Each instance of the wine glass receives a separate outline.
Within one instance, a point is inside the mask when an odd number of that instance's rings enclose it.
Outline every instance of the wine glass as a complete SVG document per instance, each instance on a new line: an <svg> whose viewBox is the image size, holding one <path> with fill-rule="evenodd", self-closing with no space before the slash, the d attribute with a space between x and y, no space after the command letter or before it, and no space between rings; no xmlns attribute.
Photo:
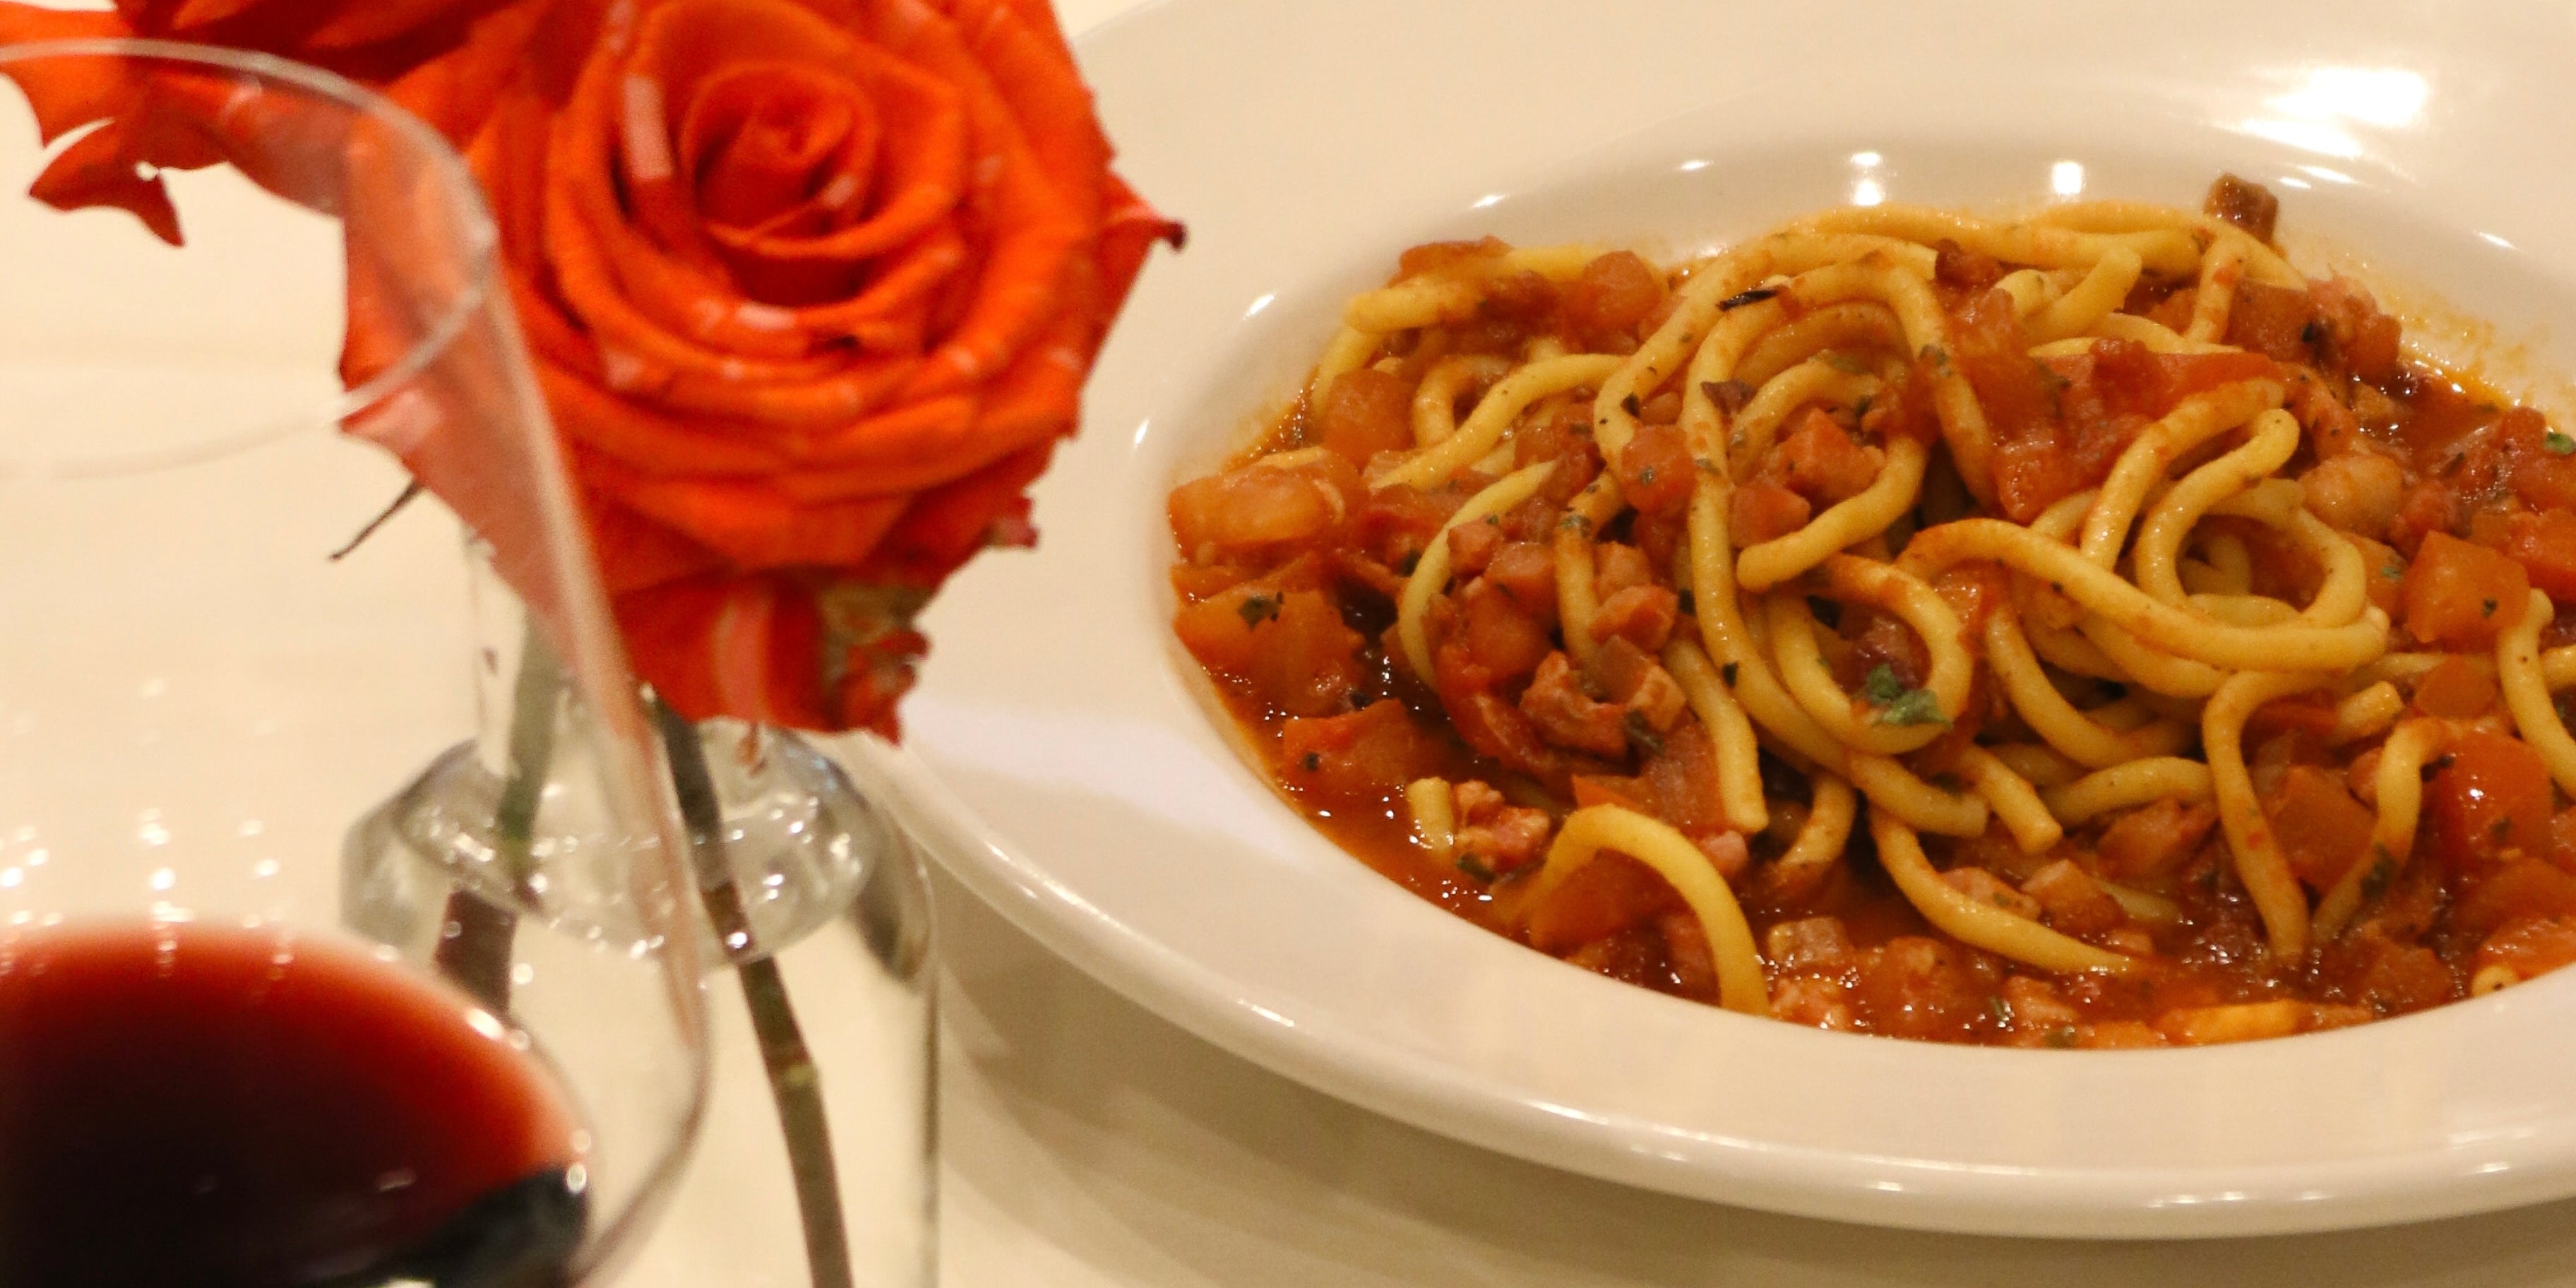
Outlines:
<svg viewBox="0 0 2576 1288"><path fill-rule="evenodd" d="M0 74L76 121L48 148L20 96L0 90L0 1284L529 1285L596 1281L652 1216L686 1152L705 1100L706 1030L696 973L703 957L668 780L607 611L559 453L495 274L493 230L465 166L431 130L354 84L274 58L150 41L95 41L0 48ZM451 744L497 722L545 743L542 791L495 767L499 885L426 859L354 886L342 846L373 807ZM375 522L406 486L392 455L427 443L456 463L441 489L492 532L487 560L460 560L461 524L427 497ZM478 673L544 674L543 706L477 711ZM575 851L520 852L539 813L592 840ZM514 620L515 657L483 656L470 621ZM571 913L535 895L575 881L590 893Z"/></svg>

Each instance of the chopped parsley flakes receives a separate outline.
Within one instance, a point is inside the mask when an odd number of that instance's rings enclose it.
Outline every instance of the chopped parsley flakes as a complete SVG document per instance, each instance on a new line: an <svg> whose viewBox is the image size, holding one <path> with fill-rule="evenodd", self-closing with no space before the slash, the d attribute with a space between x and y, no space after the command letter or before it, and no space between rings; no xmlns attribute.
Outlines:
<svg viewBox="0 0 2576 1288"><path fill-rule="evenodd" d="M1872 669L1864 681L1862 691L1864 697L1880 709L1876 722L1885 725L1898 726L1947 725L1950 721L1941 711L1936 696L1927 688L1906 689L1888 664L1880 664Z"/></svg>
<svg viewBox="0 0 2576 1288"><path fill-rule="evenodd" d="M1863 684L1863 695L1876 705L1883 707L1899 699L1906 690L1889 665L1881 663L1869 672Z"/></svg>

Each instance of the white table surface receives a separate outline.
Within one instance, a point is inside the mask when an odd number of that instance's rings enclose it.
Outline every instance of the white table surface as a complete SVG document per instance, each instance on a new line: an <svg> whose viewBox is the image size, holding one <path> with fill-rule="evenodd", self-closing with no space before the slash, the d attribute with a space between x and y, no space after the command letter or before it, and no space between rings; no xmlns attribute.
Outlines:
<svg viewBox="0 0 2576 1288"><path fill-rule="evenodd" d="M1225 1053L1128 1001L1062 962L954 884L940 879L941 1284L949 1288L1476 1288L1721 1285L2312 1285L2330 1276L2337 1286L2576 1284L2576 1202L2446 1222L2337 1235L2189 1243L2077 1243L1922 1235L1782 1217L1663 1196L1575 1176L1449 1141L1347 1105ZM1057 0L1068 31L1078 34L1138 0Z"/></svg>

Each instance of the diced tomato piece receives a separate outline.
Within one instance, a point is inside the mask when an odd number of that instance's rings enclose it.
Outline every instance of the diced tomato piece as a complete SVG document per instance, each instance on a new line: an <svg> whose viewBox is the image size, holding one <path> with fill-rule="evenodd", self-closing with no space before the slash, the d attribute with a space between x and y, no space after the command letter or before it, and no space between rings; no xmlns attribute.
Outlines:
<svg viewBox="0 0 2576 1288"><path fill-rule="evenodd" d="M2095 342L2087 354L2048 362L2049 368L2069 380L2066 401L2073 422L2072 408L2083 398L2098 400L2101 415L2159 419L2184 399L2227 384L2280 376L2280 366L2271 358L2253 351L2159 354L2132 340L2110 339Z"/></svg>
<svg viewBox="0 0 2576 1288"><path fill-rule="evenodd" d="M1561 787L1569 771L1566 756L1543 743L1526 717L1515 706L1483 688L1453 689L1444 685L1440 696L1454 728L1471 748L1518 772Z"/></svg>
<svg viewBox="0 0 2576 1288"><path fill-rule="evenodd" d="M2450 908L2449 925L2466 935L2482 936L2518 919L2576 917L2576 877L2536 858L2514 856L2484 876L2471 879Z"/></svg>
<svg viewBox="0 0 2576 1288"><path fill-rule="evenodd" d="M1281 606L1281 590L1263 581L1241 583L1183 607L1175 614L1175 633L1204 667L1239 678L1249 671L1256 651L1255 631L1275 618Z"/></svg>
<svg viewBox="0 0 2576 1288"><path fill-rule="evenodd" d="M1510 592L1488 579L1479 578L1460 593L1461 627L1457 638L1476 662L1486 668L1496 685L1531 673L1554 648L1546 623L1524 608Z"/></svg>
<svg viewBox="0 0 2576 1288"><path fill-rule="evenodd" d="M2403 581L2407 561L2391 545L2346 532L2345 540L2361 552L2364 562L2365 593L2371 605L2380 609L2394 621L2403 619Z"/></svg>
<svg viewBox="0 0 2576 1288"><path fill-rule="evenodd" d="M1615 251L1594 258L1562 292L1560 304L1562 315L1578 337L1599 337L1630 333L1665 300L1665 279L1634 252Z"/></svg>
<svg viewBox="0 0 2576 1288"><path fill-rule="evenodd" d="M2081 462L2059 437L2042 437L1999 443L1995 456L1994 469L1996 498L2013 521L2028 524L2058 500L2082 490L2089 482Z"/></svg>
<svg viewBox="0 0 2576 1288"><path fill-rule="evenodd" d="M1740 550L1795 532L1804 527L1814 510L1807 499L1781 485L1758 478L1735 489L1730 498L1729 528L1731 539Z"/></svg>
<svg viewBox="0 0 2576 1288"><path fill-rule="evenodd" d="M2246 726L2247 736L2257 740L2296 730L2313 738L2323 738L2337 726L2337 715L2334 703L2322 695L2311 694L2289 697L2266 703L2255 711Z"/></svg>
<svg viewBox="0 0 2576 1288"><path fill-rule="evenodd" d="M1486 566L1486 577L1511 596L1526 611L1545 622L1554 622L1556 599L1554 558L1546 546L1532 542L1507 542Z"/></svg>
<svg viewBox="0 0 2576 1288"><path fill-rule="evenodd" d="M1961 292L1963 297L1978 296L1991 289L2004 275L2003 266L1990 255L1961 247L1956 241L1945 238L1936 244L1935 281Z"/></svg>
<svg viewBox="0 0 2576 1288"><path fill-rule="evenodd" d="M1933 399L1933 382L1923 370L1924 360L1920 358L1902 370L1890 381L1884 384L1861 419L1862 430L1886 444L1901 438L1909 438L1928 446L1939 441L1940 429Z"/></svg>
<svg viewBox="0 0 2576 1288"><path fill-rule="evenodd" d="M1281 782L1291 787L1348 801L1383 799L1400 793L1408 781L1438 772L1442 763L1441 747L1434 736L1420 727L1399 702L1382 700L1358 711L1328 717L1287 719L1281 726Z"/></svg>
<svg viewBox="0 0 2576 1288"><path fill-rule="evenodd" d="M1556 415L1544 417L1517 430L1513 436L1515 469L1543 461L1556 462L1537 498L1550 507L1562 507L1591 484L1605 466L1589 430L1590 403L1575 402Z"/></svg>
<svg viewBox="0 0 2576 1288"><path fill-rule="evenodd" d="M1637 547L1620 542L1605 542L1594 546L1596 574L1594 592L1599 599L1606 600L1628 589L1646 587L1655 584L1651 564Z"/></svg>
<svg viewBox="0 0 2576 1288"><path fill-rule="evenodd" d="M1976 392L1985 412L1996 451L1995 486L1998 498L2015 522L2027 523L2053 502L2085 485L2059 414L2059 398L2067 380L2028 354L2028 337L2007 294L1990 290L1953 318L1954 361Z"/></svg>
<svg viewBox="0 0 2576 1288"><path fill-rule="evenodd" d="M2377 385L2395 374L2400 357L2401 328L2397 320L2381 311L2367 289L2340 274L2310 284L2309 292L2319 318L2333 342L2330 356L2338 359L2344 369L2364 381Z"/></svg>
<svg viewBox="0 0 2576 1288"><path fill-rule="evenodd" d="M1381 600L1391 602L1400 596L1406 579L1365 552L1345 547L1332 550L1330 557L1333 569L1345 584L1363 589Z"/></svg>
<svg viewBox="0 0 2576 1288"><path fill-rule="evenodd" d="M2576 806L2554 814L2551 820L2551 834L2549 852L2550 859L2564 870L2576 872Z"/></svg>
<svg viewBox="0 0 2576 1288"><path fill-rule="evenodd" d="M1543 951L1560 954L1635 926L1657 915L1686 908L1677 892L1653 869L1618 851L1603 851L1568 877L1528 912L1529 943Z"/></svg>
<svg viewBox="0 0 2576 1288"><path fill-rule="evenodd" d="M2540 856L2549 853L2552 786L2544 760L2526 744L2509 736L2473 730L2455 737L2446 754L2447 766L2435 774L2425 789L2424 815L2431 851L2453 871L2474 873L2494 867L2509 849Z"/></svg>
<svg viewBox="0 0 2576 1288"><path fill-rule="evenodd" d="M1911 1038L1955 1038L1985 1013L1982 992L1969 975L1956 948L1939 940L1903 935L1860 954L1854 1000L1875 1031Z"/></svg>
<svg viewBox="0 0 2576 1288"><path fill-rule="evenodd" d="M1688 707L1688 698L1678 682L1658 663L1639 652L1624 638L1612 637L1595 656L1596 665L1608 656L1633 654L1632 662L1642 660L1642 666L1636 667L1633 676L1621 676L1616 683L1605 686L1607 691L1650 730L1659 735L1672 732Z"/></svg>
<svg viewBox="0 0 2576 1288"><path fill-rule="evenodd" d="M2178 333L2186 330L2196 310L2198 288L2194 285L2184 285L2153 305L2145 314L2150 320Z"/></svg>
<svg viewBox="0 0 2576 1288"><path fill-rule="evenodd" d="M1959 866L1939 874L1942 883L1979 904L2001 909L2031 922L2040 919L2040 901L2012 888L2012 884L1983 867Z"/></svg>
<svg viewBox="0 0 2576 1288"><path fill-rule="evenodd" d="M1211 556L1315 543L1335 534L1355 508L1360 489L1357 472L1344 460L1329 458L1286 468L1256 463L1186 483L1172 491L1167 506L1171 527L1184 558L1207 563Z"/></svg>
<svg viewBox="0 0 2576 1288"><path fill-rule="evenodd" d="M2361 380L2375 382L2385 379L2395 371L2401 355L2401 326L2397 319L2384 313L2375 313L2364 319L2345 349L2344 356L2349 370Z"/></svg>
<svg viewBox="0 0 2576 1288"><path fill-rule="evenodd" d="M2313 359L2309 344L2319 323L2315 302L2307 291L2248 280L2240 282L2231 308L2225 343L2259 353L2281 362L2302 364Z"/></svg>
<svg viewBox="0 0 2576 1288"><path fill-rule="evenodd" d="M2465 655L2454 655L2437 664L2416 682L2410 705L2419 714L2439 718L2468 720L2484 715L2495 706L2499 691L2492 669Z"/></svg>
<svg viewBox="0 0 2576 1288"><path fill-rule="evenodd" d="M2531 584L2561 603L2576 601L2576 510L2552 509L2537 513L2520 512L2512 516L2502 550L2523 567Z"/></svg>
<svg viewBox="0 0 2576 1288"><path fill-rule="evenodd" d="M1248 650L1237 668L1225 668L1247 681L1255 695L1283 713L1313 717L1336 709L1359 685L1363 670L1359 657L1364 638L1345 624L1333 599L1323 591L1286 591L1265 605L1248 598L1234 605L1235 624L1244 628ZM1191 626L1219 634L1230 629L1220 620L1175 625L1205 663L1210 654L1199 651ZM1184 609L1185 614L1207 610L1232 598L1229 594Z"/></svg>
<svg viewBox="0 0 2576 1288"><path fill-rule="evenodd" d="M1720 994L1712 947L1696 916L1686 913L1666 913L1656 919L1655 928L1664 940L1667 962L1678 990L1682 995L1714 1000Z"/></svg>
<svg viewBox="0 0 2576 1288"><path fill-rule="evenodd" d="M1930 654L1910 627L1897 617L1856 604L1844 607L1843 631L1849 636L1857 618L1859 625L1852 647L1856 656L1853 665L1862 676L1881 664L1887 665L1904 688L1920 687L1929 674Z"/></svg>
<svg viewBox="0 0 2576 1288"><path fill-rule="evenodd" d="M2164 799L2134 810L2113 822L2104 832L2095 849L2103 875L2116 881L2159 876L2177 867L2199 850L2217 823L2216 811L2206 804Z"/></svg>
<svg viewBox="0 0 2576 1288"><path fill-rule="evenodd" d="M2244 352L2156 354L2155 359L2162 375L2160 397L2164 400L2163 411L2167 411L2184 399L2230 384L2250 380L2279 378L2282 374L2278 363L2262 355Z"/></svg>
<svg viewBox="0 0 2576 1288"><path fill-rule="evenodd" d="M1532 271L1521 270L1488 278L1479 308L1480 318L1501 321L1524 327L1539 323L1555 308L1560 294L1552 280Z"/></svg>
<svg viewBox="0 0 2576 1288"><path fill-rule="evenodd" d="M1660 513L1639 513L1633 517L1630 538L1647 557L1651 567L1658 570L1659 580L1671 580L1671 571L1677 562L1687 558L1687 506L1679 510Z"/></svg>
<svg viewBox="0 0 2576 1288"><path fill-rule="evenodd" d="M2438 532L2447 534L2457 525L2460 500L2454 491L2439 479L2425 479L2408 489L2400 503L2397 515L2388 528L2387 539L2393 547L2411 557L2426 536Z"/></svg>
<svg viewBox="0 0 2576 1288"><path fill-rule="evenodd" d="M1604 804L1652 815L1654 810L1648 799L1649 794L1637 779L1597 775L1575 775L1571 780L1574 803L1578 809Z"/></svg>
<svg viewBox="0 0 2576 1288"><path fill-rule="evenodd" d="M1512 873L1541 860L1554 825L1545 811L1532 808L1505 806L1488 811L1481 819L1457 830L1454 842L1462 867L1475 863L1498 875Z"/></svg>
<svg viewBox="0 0 2576 1288"><path fill-rule="evenodd" d="M2529 578L2521 565L2498 553L2436 531L2426 535L2405 578L2403 592L2407 629L2418 641L2460 649L2491 649L2498 634L2517 625L2528 606Z"/></svg>
<svg viewBox="0 0 2576 1288"><path fill-rule="evenodd" d="M2203 209L2206 214L2235 226L2268 245L2271 241L2278 212L2278 199L2260 184L2241 179L2233 174L2222 173L2206 194Z"/></svg>
<svg viewBox="0 0 2576 1288"><path fill-rule="evenodd" d="M1403 451L1414 446L1411 425L1411 388L1399 376L1363 366L1338 376L1324 393L1317 408L1313 440L1357 466L1365 466L1376 453Z"/></svg>
<svg viewBox="0 0 2576 1288"><path fill-rule="evenodd" d="M1965 638L1975 640L1982 636L1987 620L1998 607L2007 602L2009 585L2000 567L1992 562L1979 560L1961 564L1944 571L1934 582L1934 588L1959 618Z"/></svg>
<svg viewBox="0 0 2576 1288"><path fill-rule="evenodd" d="M1180 562L1171 569L1170 579L1175 592L1184 603L1193 603L1238 585L1258 575L1256 570L1228 564L1198 565Z"/></svg>
<svg viewBox="0 0 2576 1288"><path fill-rule="evenodd" d="M1614 635L1583 666L1583 677L1588 686L1613 701L1624 703L1647 685L1651 673L1660 669L1655 659L1630 641Z"/></svg>
<svg viewBox="0 0 2576 1288"><path fill-rule="evenodd" d="M2431 368L2416 368L2406 386L2406 413L2397 427L2399 439L2413 455L2412 464L2426 474L2450 475L2449 458L2467 445L2461 441L2494 425L2498 419L2495 407L2447 375Z"/></svg>
<svg viewBox="0 0 2576 1288"><path fill-rule="evenodd" d="M1360 545L1390 567L1410 568L1409 559L1418 557L1466 499L1464 495L1452 489L1426 491L1401 484L1372 491L1359 508L1356 536Z"/></svg>
<svg viewBox="0 0 2576 1288"><path fill-rule="evenodd" d="M1681 431L1673 425L1648 424L1640 427L1620 456L1618 480L1625 499L1641 513L1669 513L1686 506L1696 481L1695 466Z"/></svg>
<svg viewBox="0 0 2576 1288"><path fill-rule="evenodd" d="M1695 837L1727 827L1718 792L1715 748L1702 726L1695 721L1678 723L1665 733L1657 750L1647 758L1637 779L1644 787L1656 816Z"/></svg>
<svg viewBox="0 0 2576 1288"><path fill-rule="evenodd" d="M2508 966L2525 980L2576 961L2576 917L2523 917L2501 925L2479 946L2474 961L2479 968L2495 965Z"/></svg>
<svg viewBox="0 0 2576 1288"><path fill-rule="evenodd" d="M1621 705L1601 701L1584 692L1577 675L1564 653L1554 652L1539 663L1533 679L1520 698L1519 710L1546 740L1558 746L1608 756L1623 756L1628 749L1627 712Z"/></svg>
<svg viewBox="0 0 2576 1288"><path fill-rule="evenodd" d="M2456 983L2449 967L2433 951L2418 944L2393 942L2373 935L2360 940L2364 959L2352 986L2357 1002L2380 1016L2418 1010L2450 999Z"/></svg>
<svg viewBox="0 0 2576 1288"><path fill-rule="evenodd" d="M2511 475L2511 487L2526 504L2543 511L2561 511L2576 507L2576 454L2562 455L2544 450L2519 455Z"/></svg>
<svg viewBox="0 0 2576 1288"><path fill-rule="evenodd" d="M2369 846L2376 815L2353 798L2340 774L2306 765L2293 765L2286 770L2279 788L2264 804L2292 870L2314 889L2329 889L2352 863L2362 858Z"/></svg>
<svg viewBox="0 0 2576 1288"><path fill-rule="evenodd" d="M2118 902L2072 860L2060 859L2046 864L2024 881L2019 891L2037 902L2050 926L2066 934L2090 937L2126 924L2127 915Z"/></svg>
<svg viewBox="0 0 2576 1288"><path fill-rule="evenodd" d="M1876 479L1885 458L1877 450L1861 446L1833 418L1820 409L1810 408L1794 430L1775 446L1765 468L1789 488L1820 508L1842 501L1866 489Z"/></svg>
<svg viewBox="0 0 2576 1288"><path fill-rule="evenodd" d="M1424 243L1406 249L1399 255L1396 281L1431 273L1448 273L1476 270L1508 253L1512 247L1501 239L1489 235L1476 241L1448 241Z"/></svg>
<svg viewBox="0 0 2576 1288"><path fill-rule="evenodd" d="M1678 597L1675 592L1660 585L1628 586L1600 604L1589 630L1596 642L1620 638L1648 651L1660 651L1669 639L1678 620Z"/></svg>
<svg viewBox="0 0 2576 1288"><path fill-rule="evenodd" d="M1450 573L1453 578L1471 578L1484 571L1493 556L1505 544L1506 538L1500 523L1489 520L1460 523L1447 529L1445 538L1450 548Z"/></svg>

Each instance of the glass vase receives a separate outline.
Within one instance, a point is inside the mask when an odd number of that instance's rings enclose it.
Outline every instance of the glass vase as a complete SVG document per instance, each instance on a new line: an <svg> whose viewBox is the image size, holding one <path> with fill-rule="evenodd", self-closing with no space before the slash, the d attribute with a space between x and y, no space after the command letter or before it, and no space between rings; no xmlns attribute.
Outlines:
<svg viewBox="0 0 2576 1288"><path fill-rule="evenodd" d="M933 1037L927 887L919 855L833 761L796 732L721 718L691 723L657 705L659 732L688 833L703 922L715 1086L691 1169L681 1178L671 1212L624 1275L624 1284L918 1288L933 1281ZM597 861L615 842L569 781L583 773L580 745L563 737L583 716L540 637L526 636L505 611L485 614L472 657L480 734L453 748L349 834L346 859L352 923L385 939L436 936L459 970L505 991L508 927L532 921L582 940L632 933L618 884ZM478 601L506 608L487 548L468 549Z"/></svg>

